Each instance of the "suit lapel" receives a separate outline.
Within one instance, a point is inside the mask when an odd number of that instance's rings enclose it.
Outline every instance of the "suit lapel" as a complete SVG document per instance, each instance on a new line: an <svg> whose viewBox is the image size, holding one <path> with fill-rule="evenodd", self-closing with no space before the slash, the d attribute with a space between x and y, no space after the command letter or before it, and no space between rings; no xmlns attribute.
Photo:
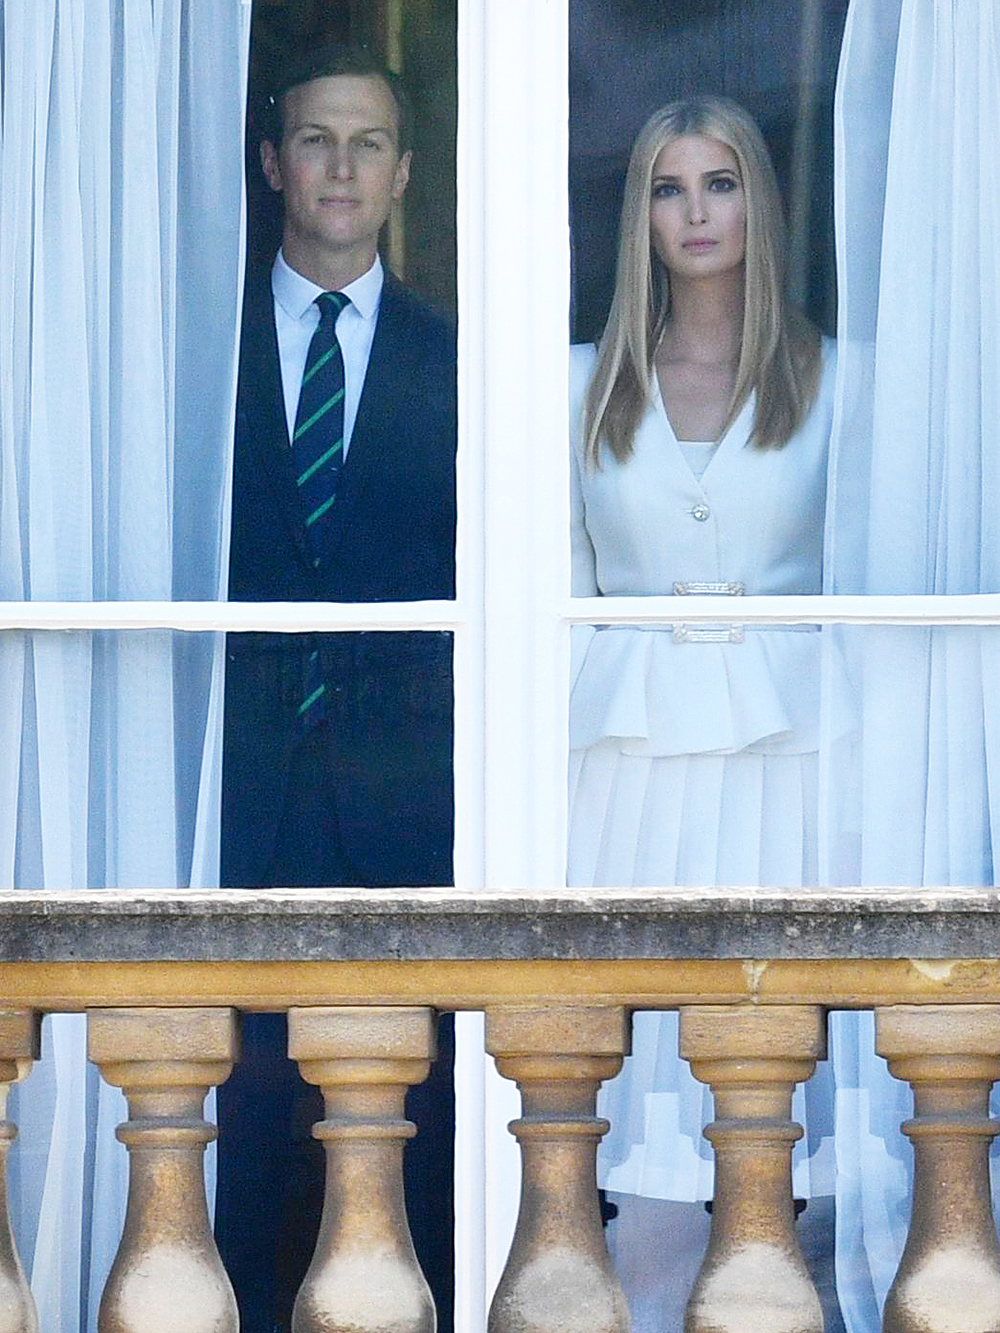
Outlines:
<svg viewBox="0 0 1000 1333"><path fill-rule="evenodd" d="M239 426L249 465L257 469L263 485L275 500L277 508L284 517L290 538L307 566L312 568L300 512L292 465L292 452L289 445L269 267L247 275L241 348Z"/></svg>
<svg viewBox="0 0 1000 1333"><path fill-rule="evenodd" d="M377 470L391 466L391 453L399 445L400 425L406 421L406 405L403 399L408 378L406 365L407 353L405 302L400 284L391 274L386 273L369 361L347 457L340 479L330 535L331 549L340 543L358 513L364 511L366 493Z"/></svg>

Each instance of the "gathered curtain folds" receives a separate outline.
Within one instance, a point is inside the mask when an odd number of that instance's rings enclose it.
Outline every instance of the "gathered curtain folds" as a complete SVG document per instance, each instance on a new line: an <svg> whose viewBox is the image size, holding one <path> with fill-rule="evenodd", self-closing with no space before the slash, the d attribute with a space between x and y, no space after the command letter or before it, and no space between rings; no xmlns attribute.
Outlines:
<svg viewBox="0 0 1000 1333"><path fill-rule="evenodd" d="M239 0L0 0L3 129L0 144L0 554L0 599L68 601L214 599L226 597L229 492L245 226L243 144L250 5ZM73 633L0 635L0 883L25 888L209 886L217 882L223 670L222 635ZM86 1063L82 1017L45 1021L42 1060L14 1098L21 1134L10 1163L14 1222L44 1329L95 1330L97 1302L120 1235L125 1193L125 1155L111 1137L124 1105Z"/></svg>
<svg viewBox="0 0 1000 1333"><path fill-rule="evenodd" d="M826 534L827 592L868 594L967 594L1000 590L1000 178L994 166L1000 117L1000 18L993 0L851 0L841 59L836 106L836 185L839 371ZM822 750L823 882L880 885L992 885L1000 862L1000 629L845 628L824 638L849 661L856 694L857 725L851 738L835 738L831 724ZM873 1331L906 1238L912 1153L895 1128L912 1110L908 1091L874 1054L870 1016L834 1015L830 1048L837 1072L838 1287L849 1333Z"/></svg>

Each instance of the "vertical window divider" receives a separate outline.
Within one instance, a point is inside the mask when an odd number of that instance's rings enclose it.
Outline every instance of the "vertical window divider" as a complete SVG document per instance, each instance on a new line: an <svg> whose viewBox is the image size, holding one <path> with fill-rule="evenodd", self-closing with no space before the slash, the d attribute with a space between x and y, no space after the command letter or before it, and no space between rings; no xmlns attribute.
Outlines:
<svg viewBox="0 0 1000 1333"><path fill-rule="evenodd" d="M470 616L455 635L455 885L464 889L558 887L565 879L569 629L561 614L569 586L568 395L569 234L568 225L568 0L459 0L458 257L459 325L458 599ZM510 1118L510 1097L483 1052L481 1015L459 1016L456 1082L459 1100L456 1148L456 1330L483 1333L490 1294L509 1244L519 1165L513 1138L497 1162L496 1139L484 1126Z"/></svg>

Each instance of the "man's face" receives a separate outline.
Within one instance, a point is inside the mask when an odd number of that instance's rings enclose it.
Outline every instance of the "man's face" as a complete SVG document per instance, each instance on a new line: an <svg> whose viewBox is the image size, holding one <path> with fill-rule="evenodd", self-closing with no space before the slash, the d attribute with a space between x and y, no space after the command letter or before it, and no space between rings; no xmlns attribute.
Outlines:
<svg viewBox="0 0 1000 1333"><path fill-rule="evenodd" d="M284 95L284 135L279 148L267 141L261 144L262 167L271 188L284 194L284 254L292 266L306 272L318 265L359 266L358 276L373 263L379 233L394 200L401 198L408 182L410 153L399 155L397 106L388 85L379 76L339 75L319 78L292 88Z"/></svg>

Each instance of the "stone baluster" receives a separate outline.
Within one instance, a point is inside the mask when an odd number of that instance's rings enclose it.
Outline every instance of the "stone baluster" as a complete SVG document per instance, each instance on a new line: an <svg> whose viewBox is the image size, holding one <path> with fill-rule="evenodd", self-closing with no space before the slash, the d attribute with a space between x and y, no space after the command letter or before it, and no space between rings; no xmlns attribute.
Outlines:
<svg viewBox="0 0 1000 1333"><path fill-rule="evenodd" d="M680 1009L680 1047L696 1078L712 1086L716 1119L705 1131L715 1151L715 1190L709 1247L688 1305L684 1333L823 1333L824 1321L818 1296L804 1262L795 1233L791 1175L791 1151L803 1130L791 1120L791 1099L796 1083L809 1077L825 1053L824 1014L820 1008L801 1006L705 1006Z"/></svg>
<svg viewBox="0 0 1000 1333"><path fill-rule="evenodd" d="M914 1181L911 1223L900 1266L885 1303L883 1333L1000 1333L1000 1252L992 1215L988 1157L990 1143L1000 1127L989 1115L990 1085L1000 1077L1000 1005L927 1006L892 1006L876 1010L876 1050L887 1059L893 1075L913 1085L915 1116L901 1127L914 1148Z"/></svg>
<svg viewBox="0 0 1000 1333"><path fill-rule="evenodd" d="M511 1251L490 1311L489 1333L628 1333L628 1308L611 1266L600 1219L595 1172L597 1144L610 1126L595 1114L598 1085L618 1072L628 1048L627 1016L621 1007L509 1007L486 1011L486 1044L501 1074L516 1081L522 1096L522 1116L509 1126L521 1145L522 1183L519 1217Z"/></svg>
<svg viewBox="0 0 1000 1333"><path fill-rule="evenodd" d="M98 1328L103 1333L238 1333L238 1316L234 1295L215 1245L207 1212L203 1172L204 1148L218 1133L202 1116L207 1090L228 1078L238 1048L235 1011L225 1008L93 1010L88 1015L88 1053L109 1083L124 1088L131 1117L116 1130L129 1152L129 1189L124 1234L102 1297Z"/></svg>
<svg viewBox="0 0 1000 1333"><path fill-rule="evenodd" d="M317 1248L293 1308L293 1333L435 1333L436 1319L432 1297L415 1255L405 1210L402 1169L404 1143L417 1129L403 1114L406 1088L426 1079L435 1053L434 1013L431 1009L411 1007L326 1008L314 1007L289 1010L289 1057L297 1061L304 1080L322 1087L326 1117L312 1129L326 1152L326 1191Z"/></svg>
<svg viewBox="0 0 1000 1333"><path fill-rule="evenodd" d="M38 1022L36 1014L26 1011L0 1012L0 1333L37 1333L38 1323L34 1305L16 1249L9 1218L6 1187L6 1154L17 1133L16 1126L5 1118L7 1101L10 1086L26 1076L34 1059L38 1057Z"/></svg>

